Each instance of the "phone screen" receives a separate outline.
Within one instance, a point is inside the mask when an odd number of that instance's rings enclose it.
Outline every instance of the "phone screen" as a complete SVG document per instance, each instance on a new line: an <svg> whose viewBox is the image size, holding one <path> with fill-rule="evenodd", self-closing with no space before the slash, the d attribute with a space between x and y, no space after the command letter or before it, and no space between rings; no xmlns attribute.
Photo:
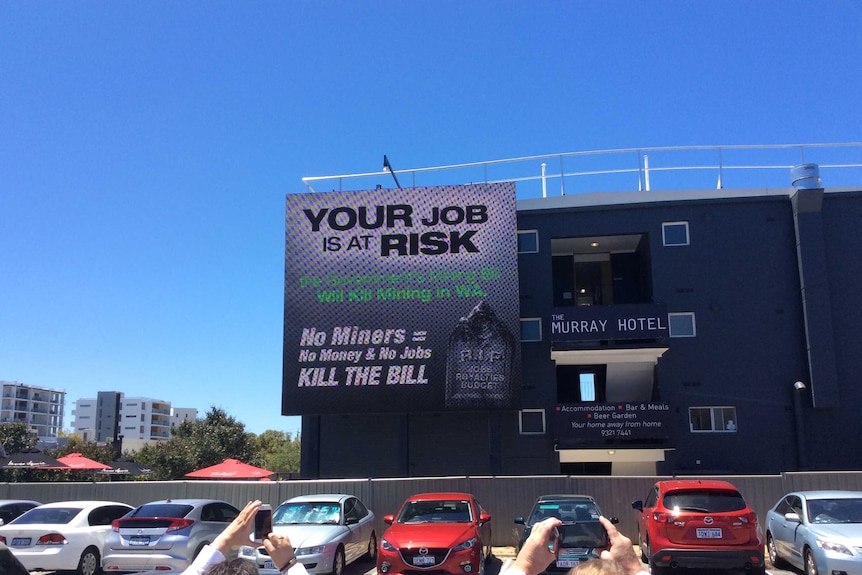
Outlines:
<svg viewBox="0 0 862 575"><path fill-rule="evenodd" d="M602 524L598 522L584 522L582 523L562 524L558 528L560 534L557 544L557 548L605 548L610 544L607 532Z"/></svg>
<svg viewBox="0 0 862 575"><path fill-rule="evenodd" d="M272 530L272 509L270 505L263 504L258 510L255 516L254 531L254 540L259 542L266 538Z"/></svg>

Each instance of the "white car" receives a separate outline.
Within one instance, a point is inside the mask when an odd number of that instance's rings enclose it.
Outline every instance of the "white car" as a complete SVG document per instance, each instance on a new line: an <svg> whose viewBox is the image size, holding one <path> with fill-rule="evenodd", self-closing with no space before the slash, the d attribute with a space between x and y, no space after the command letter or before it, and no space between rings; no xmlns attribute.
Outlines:
<svg viewBox="0 0 862 575"><path fill-rule="evenodd" d="M377 539L374 527L374 514L355 496L344 494L322 494L295 497L284 502L275 509L272 516L273 533L288 536L295 549L296 559L303 564L309 573L341 575L346 565L363 558L370 562L376 559ZM280 575L264 547L241 547L239 556L253 561L258 565L261 575Z"/></svg>
<svg viewBox="0 0 862 575"><path fill-rule="evenodd" d="M74 570L80 575L93 575L100 570L101 553L106 539L112 529L111 522L131 511L133 507L124 503L108 501L65 501L46 504L31 509L9 523L0 527L0 540L29 571L49 571Z"/></svg>

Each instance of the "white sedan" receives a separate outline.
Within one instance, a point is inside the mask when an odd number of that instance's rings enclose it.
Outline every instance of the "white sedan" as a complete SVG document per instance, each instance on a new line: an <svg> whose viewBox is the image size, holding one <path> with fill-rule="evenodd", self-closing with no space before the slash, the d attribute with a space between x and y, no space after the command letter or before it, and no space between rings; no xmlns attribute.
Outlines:
<svg viewBox="0 0 862 575"><path fill-rule="evenodd" d="M101 554L106 538L112 529L111 522L134 509L125 503L106 501L66 501L46 504L31 509L6 525L0 526L0 540L29 571L47 571L74 570L80 575L94 575L100 570Z"/></svg>

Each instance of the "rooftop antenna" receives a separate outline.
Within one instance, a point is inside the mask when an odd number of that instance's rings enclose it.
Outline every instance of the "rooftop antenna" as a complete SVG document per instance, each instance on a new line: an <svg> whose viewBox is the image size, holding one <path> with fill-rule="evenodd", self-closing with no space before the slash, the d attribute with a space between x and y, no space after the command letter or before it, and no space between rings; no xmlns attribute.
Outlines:
<svg viewBox="0 0 862 575"><path fill-rule="evenodd" d="M392 176L398 188L402 189L400 184L394 171L388 159L387 155L384 154L383 163L383 170L389 172Z"/></svg>

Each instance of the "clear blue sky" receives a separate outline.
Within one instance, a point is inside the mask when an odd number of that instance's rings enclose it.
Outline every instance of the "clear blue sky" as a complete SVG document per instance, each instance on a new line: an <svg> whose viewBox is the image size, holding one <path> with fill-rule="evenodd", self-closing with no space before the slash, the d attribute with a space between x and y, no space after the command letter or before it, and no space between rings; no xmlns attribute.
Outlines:
<svg viewBox="0 0 862 575"><path fill-rule="evenodd" d="M186 2L28 2L5 0L0 7L0 379L66 390L68 429L74 401L107 390L171 401L176 407L223 408L253 431L299 429L299 419L280 416L282 351L285 194L305 191L302 176L376 171L385 152L396 169L595 149L673 145L764 144L859 141L862 137L862 2L850 0L817 3L790 1L564 1Z"/></svg>

